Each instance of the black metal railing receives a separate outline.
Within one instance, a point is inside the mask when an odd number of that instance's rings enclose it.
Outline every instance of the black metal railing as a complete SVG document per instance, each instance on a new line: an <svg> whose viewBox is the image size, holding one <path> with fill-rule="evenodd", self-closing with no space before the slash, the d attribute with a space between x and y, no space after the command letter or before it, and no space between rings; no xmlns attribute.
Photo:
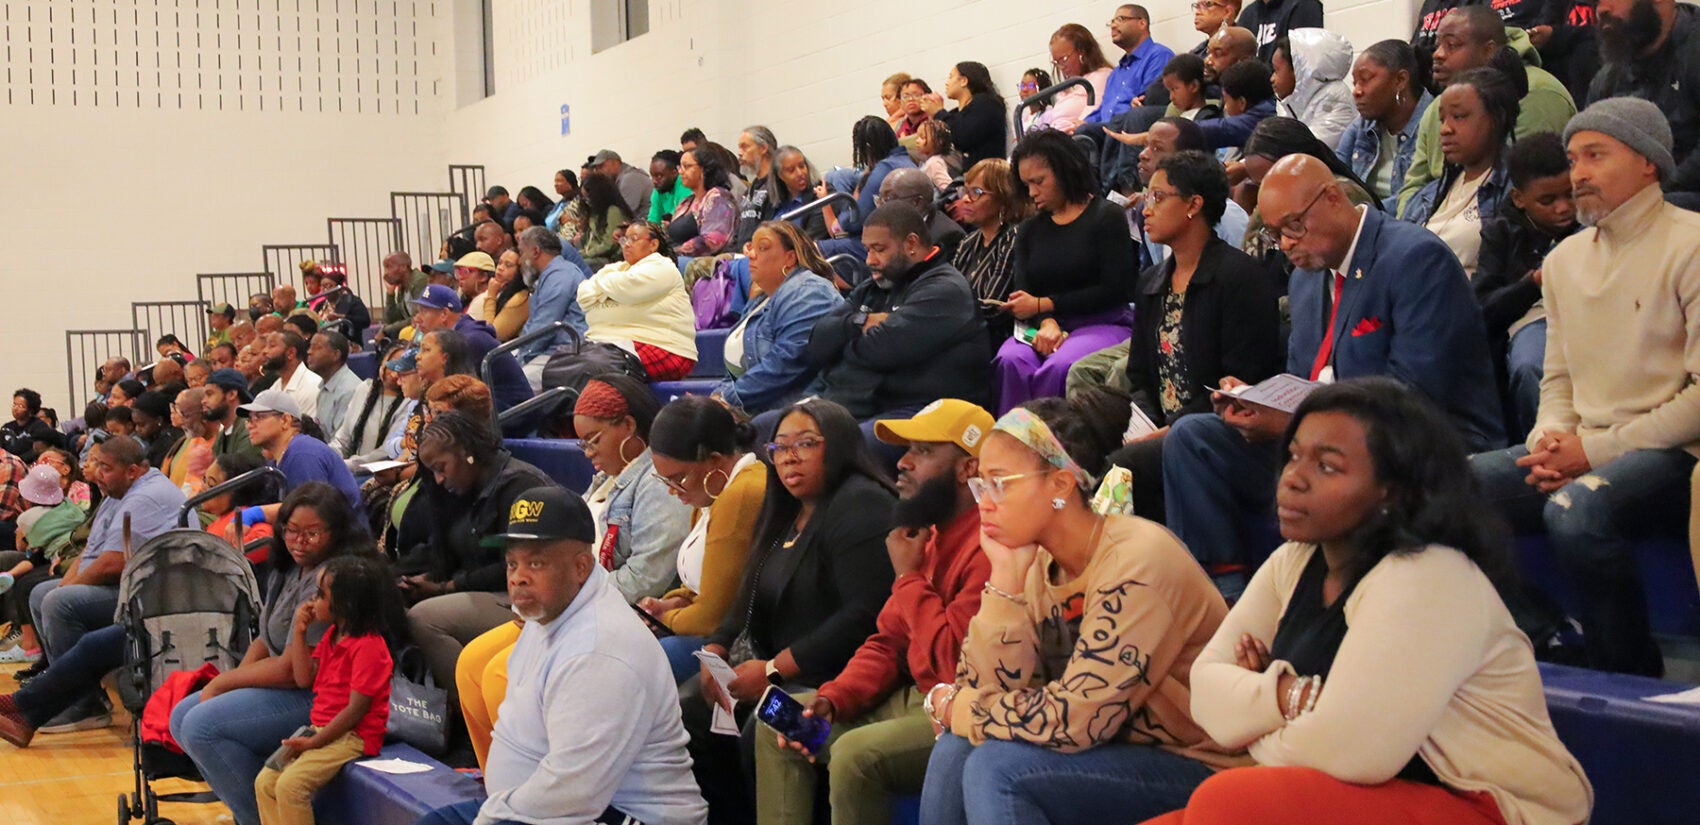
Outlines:
<svg viewBox="0 0 1700 825"><path fill-rule="evenodd" d="M853 212L857 209L856 199L848 193L840 192L832 192L825 196L805 204L779 216L774 220L785 221L791 221L810 215L838 202L845 202ZM836 214L840 221L844 220L844 215Z"/></svg>
<svg viewBox="0 0 1700 825"><path fill-rule="evenodd" d="M1074 77L1062 81L1039 91L1019 103L1014 109L1012 115L1013 133L1018 141L1024 134L1022 123L1022 113L1028 109L1049 101L1070 87L1079 86L1086 88L1088 107L1096 102L1096 90L1085 77Z"/></svg>
<svg viewBox="0 0 1700 825"><path fill-rule="evenodd" d="M563 321L555 321L548 325L519 336L492 349L483 358L480 365L480 377L487 386L494 387L494 364L501 355L514 352L533 342L566 331L576 349L582 341L578 332ZM499 426L503 417L495 414L493 421ZM525 405L520 404L511 409L517 409Z"/></svg>
<svg viewBox="0 0 1700 825"><path fill-rule="evenodd" d="M349 287L371 307L375 300L381 308L384 293L382 278L382 260L392 253L403 251L403 241L400 221L394 218L327 218L328 241L339 251L338 261L346 268ZM425 260L415 259L414 264L421 265L435 260L434 251L432 257Z"/></svg>
<svg viewBox="0 0 1700 825"><path fill-rule="evenodd" d="M402 249L410 254L414 262L422 266L438 259L442 243L452 232L470 223L470 207L464 194L456 192L391 192L392 217L400 222Z"/></svg>
<svg viewBox="0 0 1700 825"><path fill-rule="evenodd" d="M826 263L835 270L850 288L854 288L870 275L865 260L849 253L839 253L826 258Z"/></svg>
<svg viewBox="0 0 1700 825"><path fill-rule="evenodd" d="M185 301L132 302L132 327L144 333L144 341L151 345L166 333L174 334L192 352L201 353L207 337L207 315L204 304L198 301Z"/></svg>
<svg viewBox="0 0 1700 825"><path fill-rule="evenodd" d="M206 307L221 303L228 303L236 309L239 317L244 317L250 296L259 293L269 293L277 282L272 272L266 271L250 273L213 273L196 275L198 301Z"/></svg>
<svg viewBox="0 0 1700 825"><path fill-rule="evenodd" d="M117 329L113 330L67 330L66 337L69 411L68 416L80 415L83 408L94 396L93 383L103 363L109 358L120 357L128 359L134 368L150 362L151 342L144 339L145 332L137 329Z"/></svg>
<svg viewBox="0 0 1700 825"><path fill-rule="evenodd" d="M467 218L470 223L470 208L481 201L486 190L485 179L485 167L481 165L449 165L449 191L463 196L469 212Z"/></svg>
<svg viewBox="0 0 1700 825"><path fill-rule="evenodd" d="M304 261L329 262L340 262L340 251L334 244L277 244L263 245L264 271L272 276L272 287L282 284L291 284L297 288L298 299L304 299L300 266ZM241 300L245 305L247 295Z"/></svg>
<svg viewBox="0 0 1700 825"><path fill-rule="evenodd" d="M519 420L539 410L556 408L562 399L569 398L576 400L577 391L567 387L556 387L546 389L532 398L498 413L497 418L498 428L513 421Z"/></svg>
<svg viewBox="0 0 1700 825"><path fill-rule="evenodd" d="M278 481L280 490L288 486L288 479L276 466L263 466L241 474L220 484L209 487L188 499L181 505L178 517L178 527L188 527L189 518L199 504L238 489L265 476L275 477Z"/></svg>

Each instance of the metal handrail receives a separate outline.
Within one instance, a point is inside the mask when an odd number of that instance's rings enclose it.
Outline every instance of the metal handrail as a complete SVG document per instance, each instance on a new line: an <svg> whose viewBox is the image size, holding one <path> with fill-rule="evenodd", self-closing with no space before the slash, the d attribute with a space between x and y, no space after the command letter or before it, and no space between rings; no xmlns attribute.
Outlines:
<svg viewBox="0 0 1700 825"><path fill-rule="evenodd" d="M832 267L835 273L838 271L835 264L839 262L846 262L850 264L849 271L859 275L866 271L866 261L850 253L839 253L826 258L825 262ZM854 289L862 280L858 278L855 282L845 281L848 286Z"/></svg>
<svg viewBox="0 0 1700 825"><path fill-rule="evenodd" d="M848 193L840 192L832 192L827 195L810 202L778 216L775 220L782 221L791 221L808 215L821 210L835 202L842 200L853 208L857 206L856 199Z"/></svg>
<svg viewBox="0 0 1700 825"><path fill-rule="evenodd" d="M554 387L545 390L531 398L497 414L497 421L498 427L520 417L531 413L536 410L553 406L561 397L569 395L576 396L577 392L571 388L565 387Z"/></svg>
<svg viewBox="0 0 1700 825"><path fill-rule="evenodd" d="M1083 86L1086 90L1088 107L1096 102L1095 89L1085 77L1074 77L1062 81L1039 91L1019 103L1013 110L1012 119L1013 132L1018 140L1025 134L1021 122L1022 111L1050 100L1068 88L1074 86Z"/></svg>
<svg viewBox="0 0 1700 825"><path fill-rule="evenodd" d="M484 356L480 365L480 376L486 385L494 390L493 367L496 358L503 354L510 353L534 341L565 331L577 348L582 340L576 330L567 325L565 321L555 321L543 327L515 338L492 349ZM493 412L492 422L500 427L500 416Z"/></svg>
<svg viewBox="0 0 1700 825"><path fill-rule="evenodd" d="M178 519L179 527L187 527L189 516L198 504L222 495L267 475L275 476L287 488L288 480L281 470L274 466L264 466L244 473L215 486L206 489L190 498L181 506Z"/></svg>

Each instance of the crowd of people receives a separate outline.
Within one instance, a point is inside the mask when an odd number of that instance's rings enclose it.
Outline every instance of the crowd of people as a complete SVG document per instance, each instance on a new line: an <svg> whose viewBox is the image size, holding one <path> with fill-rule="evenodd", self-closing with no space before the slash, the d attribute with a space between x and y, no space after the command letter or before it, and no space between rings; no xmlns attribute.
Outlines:
<svg viewBox="0 0 1700 825"><path fill-rule="evenodd" d="M111 724L101 676L124 662L125 633L112 619L126 548L166 532L199 493L200 526L242 548L264 584L258 636L239 664L169 709L170 733L241 825L311 821L311 797L346 761L379 752L389 711L389 676L412 648L457 709L452 735L482 772L488 798L434 811L421 822L863 823L887 821L894 798L917 795L926 823L1437 821L1553 825L1587 820L1593 790L1548 719L1536 658L1657 677L1664 670L1635 556L1642 538L1686 535L1700 446L1700 214L1700 13L1672 0L1427 0L1410 39L1355 45L1325 28L1319 0L1198 0L1192 50L1156 44L1144 6L1114 8L1106 57L1091 28L1065 24L1049 37L1050 66L1022 73L1019 128L984 64L956 62L938 84L901 72L881 84L883 110L853 123L851 167L824 168L759 124L723 145L692 128L639 169L605 149L542 189L494 187L433 263L386 257L381 308L350 291L339 265L304 263L300 283L211 308L204 347L163 336L152 365L109 359L80 418L62 424L34 390L18 389L0 447L0 610L21 687L0 699L0 738L24 748L38 736ZM1557 606L1517 577L1512 533L1540 536L1579 595L1579 646ZM503 437L574 438L597 474L578 492L508 452ZM652 385L693 375L704 329L726 329L723 376L664 404ZM781 692L830 729L817 742L768 716ZM355 351L373 351L377 375L363 382L347 364ZM268 465L287 482L227 483Z"/></svg>

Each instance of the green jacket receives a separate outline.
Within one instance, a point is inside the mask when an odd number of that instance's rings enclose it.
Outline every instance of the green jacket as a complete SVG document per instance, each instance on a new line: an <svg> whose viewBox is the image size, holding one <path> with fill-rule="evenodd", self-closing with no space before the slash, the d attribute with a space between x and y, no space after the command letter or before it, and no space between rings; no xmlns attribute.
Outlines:
<svg viewBox="0 0 1700 825"><path fill-rule="evenodd" d="M67 499L41 516L26 534L26 543L30 548L41 551L48 558L56 558L72 546L72 534L88 517L81 507Z"/></svg>
<svg viewBox="0 0 1700 825"><path fill-rule="evenodd" d="M678 204L691 194L690 190L683 184L682 179L676 179L674 186L671 190L664 192L657 190L652 193L647 220L664 224L670 220L677 208Z"/></svg>
<svg viewBox="0 0 1700 825"><path fill-rule="evenodd" d="M424 271L415 269L409 275L404 287L393 292L386 292L384 306L383 323L386 333L392 336L410 322L413 312L410 302L422 295L428 282L428 276Z"/></svg>
<svg viewBox="0 0 1700 825"><path fill-rule="evenodd" d="M212 447L214 458L229 453L243 453L257 456L261 455L260 450L251 444L246 421L239 417L233 424L232 432L227 435L221 432L214 437Z"/></svg>
<svg viewBox="0 0 1700 825"><path fill-rule="evenodd" d="M1562 134L1568 120L1578 112L1575 103L1567 88L1553 75L1540 67L1540 58L1522 29L1507 27L1510 44L1524 58L1530 91L1520 100L1520 112L1514 130L1514 136L1520 138L1539 132L1548 131ZM1407 201L1427 184L1443 175L1445 160L1439 148L1440 106L1430 105L1424 112L1419 128L1411 164L1398 195L1398 213L1402 214Z"/></svg>

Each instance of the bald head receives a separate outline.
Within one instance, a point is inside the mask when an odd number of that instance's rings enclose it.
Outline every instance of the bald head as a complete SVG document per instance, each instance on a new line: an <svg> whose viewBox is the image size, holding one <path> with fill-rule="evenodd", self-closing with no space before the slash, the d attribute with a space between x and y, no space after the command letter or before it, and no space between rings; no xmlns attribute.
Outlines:
<svg viewBox="0 0 1700 825"><path fill-rule="evenodd" d="M476 228L474 234L475 245L478 250L487 253L494 259L499 259L500 255L509 248L509 238L505 229L499 224L493 221L487 221Z"/></svg>
<svg viewBox="0 0 1700 825"><path fill-rule="evenodd" d="M1256 56L1257 46L1256 38L1250 30L1236 26L1225 26L1209 37L1205 59L1205 76L1208 81L1217 82L1223 72L1235 64Z"/></svg>
<svg viewBox="0 0 1700 825"><path fill-rule="evenodd" d="M274 315L264 315L254 323L254 327L257 337L266 335L280 331L284 327L284 322L281 317Z"/></svg>
<svg viewBox="0 0 1700 825"><path fill-rule="evenodd" d="M1490 4L1472 6L1465 6L1453 9L1442 21L1443 28L1449 21L1452 27L1477 40L1490 41L1497 46L1507 45L1509 41L1503 20Z"/></svg>
<svg viewBox="0 0 1700 825"><path fill-rule="evenodd" d="M878 193L882 203L900 201L911 205L925 214L929 211L936 194L935 190L927 174L916 168L902 168L891 171L883 180Z"/></svg>
<svg viewBox="0 0 1700 825"><path fill-rule="evenodd" d="M1279 234L1279 246L1298 269L1337 269L1345 265L1344 258L1361 219L1359 208L1354 206L1336 181L1332 172L1321 160L1305 153L1283 157L1273 165L1260 186L1257 207L1268 232Z"/></svg>

